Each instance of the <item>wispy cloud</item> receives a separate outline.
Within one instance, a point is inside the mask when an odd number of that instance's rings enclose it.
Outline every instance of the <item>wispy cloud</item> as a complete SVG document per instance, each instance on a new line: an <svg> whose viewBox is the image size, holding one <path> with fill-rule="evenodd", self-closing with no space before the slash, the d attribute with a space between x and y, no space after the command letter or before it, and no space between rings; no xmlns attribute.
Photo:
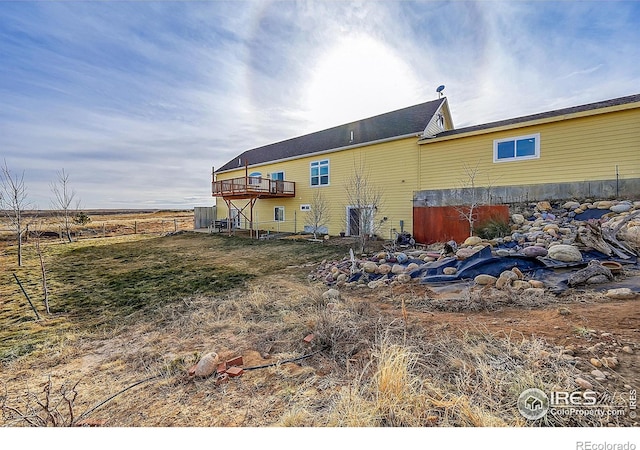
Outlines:
<svg viewBox="0 0 640 450"><path fill-rule="evenodd" d="M49 183L63 166L86 207L184 207L214 203L210 195L211 166L219 167L244 150L320 129L335 121L357 119L436 98L435 87L444 83L457 127L637 93L640 77L640 32L636 24L640 9L637 2L432 2L353 2L166 2L3 2L0 25L0 153L14 170L23 170L35 204L48 205Z"/></svg>

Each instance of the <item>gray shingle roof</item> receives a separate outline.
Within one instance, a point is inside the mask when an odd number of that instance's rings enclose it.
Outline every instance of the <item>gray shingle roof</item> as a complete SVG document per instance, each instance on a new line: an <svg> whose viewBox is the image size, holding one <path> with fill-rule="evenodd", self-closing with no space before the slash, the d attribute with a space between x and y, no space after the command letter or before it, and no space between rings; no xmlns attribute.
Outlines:
<svg viewBox="0 0 640 450"><path fill-rule="evenodd" d="M541 113L503 120L445 131L437 134L436 138L455 135L470 132L494 128L548 118L609 107L636 102L640 101L640 94L632 95L578 106L565 108ZM421 142L429 141L429 138L422 138Z"/></svg>
<svg viewBox="0 0 640 450"><path fill-rule="evenodd" d="M215 172L220 172L243 167L246 160L248 165L252 165L311 154L323 151L416 133L422 133L431 119L445 99L443 98L427 102L320 131L279 142L248 150L228 162ZM353 130L353 141L350 137Z"/></svg>

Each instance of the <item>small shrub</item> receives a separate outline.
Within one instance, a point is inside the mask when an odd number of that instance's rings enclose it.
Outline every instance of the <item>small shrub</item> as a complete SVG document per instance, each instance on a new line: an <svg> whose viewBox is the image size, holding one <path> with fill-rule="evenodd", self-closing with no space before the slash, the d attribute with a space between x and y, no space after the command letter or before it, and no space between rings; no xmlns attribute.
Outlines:
<svg viewBox="0 0 640 450"><path fill-rule="evenodd" d="M77 213L73 220L75 224L80 225L84 225L88 224L91 220L91 219L87 214L83 212L78 212L80 213Z"/></svg>
<svg viewBox="0 0 640 450"><path fill-rule="evenodd" d="M492 218L485 222L477 228L477 232L478 236L484 239L493 239L506 236L511 233L511 229L508 223L502 219L498 218Z"/></svg>

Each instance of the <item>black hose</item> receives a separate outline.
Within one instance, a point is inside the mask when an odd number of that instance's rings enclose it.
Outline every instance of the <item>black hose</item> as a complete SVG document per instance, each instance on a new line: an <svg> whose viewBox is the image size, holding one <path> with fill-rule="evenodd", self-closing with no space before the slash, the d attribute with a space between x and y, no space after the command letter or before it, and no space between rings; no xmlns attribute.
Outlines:
<svg viewBox="0 0 640 450"><path fill-rule="evenodd" d="M310 357L320 352L325 349L323 348L312 353L291 359L263 365L243 368L244 371L254 370L272 367L282 364L299 361Z"/></svg>
<svg viewBox="0 0 640 450"><path fill-rule="evenodd" d="M74 425L78 422L85 418L93 412L119 395L139 385L153 380L160 377L157 374L156 376L150 377L139 381L125 388L101 402L96 405L84 413L79 416L73 423Z"/></svg>

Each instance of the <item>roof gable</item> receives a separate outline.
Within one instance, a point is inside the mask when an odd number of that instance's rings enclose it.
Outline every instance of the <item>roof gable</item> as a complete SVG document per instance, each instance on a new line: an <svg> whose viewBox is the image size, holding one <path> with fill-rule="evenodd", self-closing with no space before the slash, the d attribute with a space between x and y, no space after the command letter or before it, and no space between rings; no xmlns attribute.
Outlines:
<svg viewBox="0 0 640 450"><path fill-rule="evenodd" d="M236 169L248 165L255 165L285 159L299 157L325 151L364 144L381 140L414 134L423 133L438 110L445 108L448 115L448 110L445 97L437 100L427 102L316 132L279 142L248 150L228 162L215 172L220 172Z"/></svg>

